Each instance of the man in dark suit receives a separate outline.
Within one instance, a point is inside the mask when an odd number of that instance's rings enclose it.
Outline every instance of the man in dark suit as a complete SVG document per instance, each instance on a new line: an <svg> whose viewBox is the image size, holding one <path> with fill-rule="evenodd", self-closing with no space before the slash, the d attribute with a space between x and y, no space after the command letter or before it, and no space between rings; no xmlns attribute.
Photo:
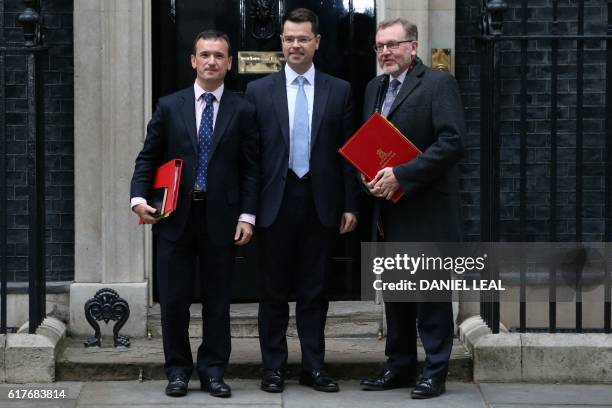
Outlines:
<svg viewBox="0 0 612 408"><path fill-rule="evenodd" d="M299 382L320 391L338 392L338 384L323 372L325 346L324 330L328 305L325 295L330 250L338 234L348 233L355 228L359 189L356 175L337 151L354 130L350 84L315 69L312 61L320 41L317 16L308 9L296 9L284 17L281 40L287 63L282 71L249 83L245 96L254 104L260 135L261 163L261 185L257 237L260 249L260 277L259 335L263 364L262 391L282 392L288 354L286 336L289 314L288 300L292 289L296 297L296 319L302 354L302 370Z"/></svg>
<svg viewBox="0 0 612 408"><path fill-rule="evenodd" d="M229 397L232 389L222 380L231 350L229 313L231 281L234 264L235 246L248 243L252 235L257 205L259 169L258 164L258 137L252 106L240 97L224 89L224 78L232 63L228 36L218 31L204 31L196 37L191 57L192 68L197 72L194 85L160 99L148 127L143 149L137 157L131 186L132 208L146 224L154 224L153 231L157 238L156 257L166 374L169 381L165 394L172 396L182 396L186 394L193 367L188 331L196 261L198 257L203 299L203 340L198 350L197 367L202 389L217 397ZM177 208L167 219L155 218L155 209L146 204L156 167L175 157L183 160Z"/></svg>
<svg viewBox="0 0 612 408"><path fill-rule="evenodd" d="M461 240L460 207L457 164L463 152L461 137L466 132L458 87L452 75L426 67L416 56L418 35L416 26L403 19L383 21L377 30L375 47L379 64L385 74L373 79L366 88L364 107L364 120L380 105L385 116L422 151L421 155L409 162L382 169L372 181L362 180L372 194L382 201L381 216L385 242L449 242ZM400 303L386 302L387 335L386 352L388 359L379 377L362 380L362 387L367 390L381 390L414 385L417 365L416 326L427 356L420 380L411 396L418 399L434 397L443 392L453 340L452 303ZM389 199L398 188L406 193L395 205Z"/></svg>

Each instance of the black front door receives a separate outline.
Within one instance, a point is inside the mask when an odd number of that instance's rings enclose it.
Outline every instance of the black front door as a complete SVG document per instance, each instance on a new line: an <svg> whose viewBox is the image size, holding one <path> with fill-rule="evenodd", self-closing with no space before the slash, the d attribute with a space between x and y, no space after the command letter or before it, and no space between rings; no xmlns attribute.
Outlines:
<svg viewBox="0 0 612 408"><path fill-rule="evenodd" d="M230 37L233 61L232 69L226 80L226 90L243 93L248 82L265 74L239 73L238 52L276 52L281 50L279 35L281 19L286 12L299 7L306 7L318 14L320 21L321 44L314 61L317 68L329 74L350 81L352 87L356 110L356 119L360 117L365 85L376 74L375 57L372 47L374 41L376 0L160 0L153 2L153 103L160 97L192 84L194 80L194 74L189 61L193 39L200 31L213 28L226 32ZM330 297L335 300L357 299L360 293L359 280L359 242L367 240L369 226L367 210L361 212L359 230L338 240L334 253L332 271L330 279ZM236 261L233 294L233 301L254 301L257 296L257 259L256 242L240 249Z"/></svg>

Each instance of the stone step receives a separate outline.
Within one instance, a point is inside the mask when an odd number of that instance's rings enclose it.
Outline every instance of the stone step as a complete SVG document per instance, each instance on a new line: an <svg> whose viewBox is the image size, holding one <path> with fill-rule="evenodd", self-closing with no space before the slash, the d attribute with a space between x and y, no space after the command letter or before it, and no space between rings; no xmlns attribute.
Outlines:
<svg viewBox="0 0 612 408"><path fill-rule="evenodd" d="M112 347L112 339L104 337L102 348L84 348L82 339L67 338L56 362L56 381L93 381L149 379L164 379L162 342L160 338L155 337L151 339L132 339L131 347L127 349L116 349ZM385 341L370 337L344 338L326 338L326 369L334 378L355 380L378 373L385 358L384 353ZM240 378L247 379L260 377L261 359L258 338L232 338L232 352L225 378ZM454 343L449 372L449 381L472 381L473 375L472 361L467 351L457 338ZM288 336L289 357L288 366L288 377L295 379L300 372L300 351L298 338ZM191 339L191 345L195 360L199 339ZM424 352L419 344L419 363L424 362Z"/></svg>
<svg viewBox="0 0 612 408"><path fill-rule="evenodd" d="M378 337L382 324L383 310L382 305L377 305L371 302L351 301L330 301L325 334L326 332L326 337ZM235 338L254 338L258 337L257 317L258 303L249 303L247 304L232 304L230 309L231 323L231 335ZM201 304L195 304L191 306L191 323L189 328L190 338L201 338L202 332L201 314L202 310ZM159 303L149 309L148 324L152 337L161 337L161 320ZM295 302L290 302L290 319L287 332L289 336L297 336L297 332L295 320Z"/></svg>

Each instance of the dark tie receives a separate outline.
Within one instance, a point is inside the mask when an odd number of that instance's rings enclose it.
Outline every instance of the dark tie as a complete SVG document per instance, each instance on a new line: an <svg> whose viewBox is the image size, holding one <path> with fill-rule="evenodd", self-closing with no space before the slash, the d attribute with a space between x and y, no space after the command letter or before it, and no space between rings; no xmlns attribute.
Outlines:
<svg viewBox="0 0 612 408"><path fill-rule="evenodd" d="M212 146L213 126L213 101L216 99L212 93L204 93L202 96L206 104L205 108L203 109L198 133L198 164L196 174L196 188L202 191L207 191L207 169Z"/></svg>
<svg viewBox="0 0 612 408"><path fill-rule="evenodd" d="M382 115L387 116L396 97L398 93L401 83L398 79L393 79L390 83L384 102L382 110Z"/></svg>

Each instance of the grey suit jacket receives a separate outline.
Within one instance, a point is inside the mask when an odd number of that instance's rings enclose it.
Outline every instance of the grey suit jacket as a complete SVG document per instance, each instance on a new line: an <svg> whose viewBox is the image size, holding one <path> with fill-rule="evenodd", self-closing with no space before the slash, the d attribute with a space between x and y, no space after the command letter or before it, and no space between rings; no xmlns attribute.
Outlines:
<svg viewBox="0 0 612 408"><path fill-rule="evenodd" d="M461 216L458 179L458 163L463 154L462 137L465 133L465 124L458 86L452 75L428 68L419 61L403 83L387 117L393 124L421 150L422 154L410 162L399 165L394 168L394 173L401 187L406 193L396 205L386 201L383 205L382 214L386 241L407 241L436 242L461 240ZM371 80L366 88L364 107L364 122L375 109L376 97L382 76Z"/></svg>

